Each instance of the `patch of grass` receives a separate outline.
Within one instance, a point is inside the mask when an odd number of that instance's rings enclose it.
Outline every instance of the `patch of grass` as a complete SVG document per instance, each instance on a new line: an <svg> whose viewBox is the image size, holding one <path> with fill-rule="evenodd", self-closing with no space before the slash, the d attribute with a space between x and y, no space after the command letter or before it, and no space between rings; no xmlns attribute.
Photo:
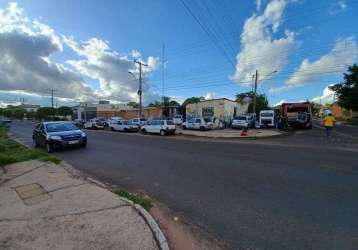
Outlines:
<svg viewBox="0 0 358 250"><path fill-rule="evenodd" d="M142 207L148 211L152 208L152 200L141 193L132 193L127 191L123 189L116 189L118 190L114 190L113 192L118 195L132 201L137 204L141 205Z"/></svg>
<svg viewBox="0 0 358 250"><path fill-rule="evenodd" d="M2 166L13 163L31 160L50 161L56 164L60 163L62 161L52 156L41 150L35 149L30 149L24 146L9 138L7 134L7 130L4 126L0 126L0 166Z"/></svg>

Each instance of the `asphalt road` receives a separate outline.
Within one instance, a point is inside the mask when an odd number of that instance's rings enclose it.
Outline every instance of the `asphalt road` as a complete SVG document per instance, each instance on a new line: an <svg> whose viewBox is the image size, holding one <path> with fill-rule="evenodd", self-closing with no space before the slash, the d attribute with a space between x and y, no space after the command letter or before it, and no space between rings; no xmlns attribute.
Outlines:
<svg viewBox="0 0 358 250"><path fill-rule="evenodd" d="M358 249L358 139L352 131L342 129L331 138L325 138L323 130L316 128L310 131L299 131L296 135L283 138L249 141L219 141L173 137L148 136L100 131L88 131L89 141L88 148L62 151L56 154L77 168L103 181L136 190L143 190L179 213L188 221L200 226L216 237L226 242L231 249ZM30 142L31 130L34 124L15 122L10 130L23 141Z"/></svg>

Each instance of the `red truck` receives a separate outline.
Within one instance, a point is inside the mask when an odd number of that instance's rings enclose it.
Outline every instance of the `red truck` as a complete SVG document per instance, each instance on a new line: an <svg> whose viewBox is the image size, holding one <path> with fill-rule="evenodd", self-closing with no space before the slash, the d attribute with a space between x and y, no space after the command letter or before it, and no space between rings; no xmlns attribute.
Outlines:
<svg viewBox="0 0 358 250"><path fill-rule="evenodd" d="M300 128L311 129L312 127L312 113L311 106L310 102L303 102L299 103L284 103L281 105L281 109L280 111L282 120L287 124L293 128Z"/></svg>

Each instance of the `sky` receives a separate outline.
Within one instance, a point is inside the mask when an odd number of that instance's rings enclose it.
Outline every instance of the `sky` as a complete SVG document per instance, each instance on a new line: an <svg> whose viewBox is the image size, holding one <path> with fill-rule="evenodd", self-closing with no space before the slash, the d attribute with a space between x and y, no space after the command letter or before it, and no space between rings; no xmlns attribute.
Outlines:
<svg viewBox="0 0 358 250"><path fill-rule="evenodd" d="M143 66L143 96L145 104L160 99L163 94L181 102L190 96L202 96L208 99L224 97L234 99L236 94L252 90L253 75L258 72L258 93L267 95L270 104L275 105L283 102L309 100L324 103L333 101L333 95L328 86L342 81L342 75L348 66L358 62L358 47L357 42L358 24L358 2L354 0L201 0L114 0L100 1L68 0L56 1L38 0L0 1L0 92L0 105L17 104L22 100L29 104L51 105L50 93L53 88L57 105L73 105L82 101L97 102L101 100L109 100L114 103L125 103L137 100L139 69L134 59L149 66Z"/></svg>

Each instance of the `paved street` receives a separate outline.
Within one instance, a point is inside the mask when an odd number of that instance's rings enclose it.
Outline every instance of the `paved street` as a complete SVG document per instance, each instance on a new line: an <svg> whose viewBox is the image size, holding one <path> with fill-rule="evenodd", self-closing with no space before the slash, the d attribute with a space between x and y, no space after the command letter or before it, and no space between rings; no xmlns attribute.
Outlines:
<svg viewBox="0 0 358 250"><path fill-rule="evenodd" d="M335 133L332 138L325 138L323 130L315 128L311 131L299 131L296 135L288 137L253 141L220 141L174 137L147 136L99 131L88 131L89 140L88 149L65 150L56 154L77 168L101 180L136 190L143 190L175 211L180 213L185 220L200 226L218 238L224 240L231 249L247 248L260 249L358 249L358 243L358 147L357 128L350 128L339 127L339 134ZM33 124L26 122L13 122L11 130L21 140L30 143Z"/></svg>

